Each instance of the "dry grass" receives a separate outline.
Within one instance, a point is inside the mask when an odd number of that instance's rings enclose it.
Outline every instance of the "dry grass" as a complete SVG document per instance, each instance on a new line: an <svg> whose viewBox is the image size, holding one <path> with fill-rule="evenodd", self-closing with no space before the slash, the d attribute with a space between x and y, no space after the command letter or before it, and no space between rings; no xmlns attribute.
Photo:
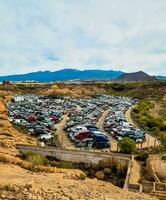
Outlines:
<svg viewBox="0 0 166 200"><path fill-rule="evenodd" d="M12 164L20 166L20 167L31 171L40 172L53 173L57 172L57 168L49 166L45 166L41 164L43 163L39 164L35 163L34 158L32 159L34 160L26 161L20 159L20 158L12 156L9 155L4 153L0 153L0 162L8 164Z"/></svg>

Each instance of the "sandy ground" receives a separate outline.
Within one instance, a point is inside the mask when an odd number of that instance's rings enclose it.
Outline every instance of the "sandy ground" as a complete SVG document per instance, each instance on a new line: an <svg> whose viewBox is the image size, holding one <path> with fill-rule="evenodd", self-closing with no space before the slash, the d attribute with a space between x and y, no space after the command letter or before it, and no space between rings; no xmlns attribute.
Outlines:
<svg viewBox="0 0 166 200"><path fill-rule="evenodd" d="M0 199L4 199L35 200L137 200L149 200L156 199L144 194L132 193L117 187L107 182L99 181L100 180L86 178L85 180L79 180L75 174L81 173L77 170L63 170L56 173L49 174L43 173L33 173L23 169L17 166L12 165L0 164L0 188L1 190Z"/></svg>
<svg viewBox="0 0 166 200"><path fill-rule="evenodd" d="M150 111L152 115L156 117L160 117L160 113L159 115L161 107L160 103L155 103L154 105L154 109L153 107Z"/></svg>
<svg viewBox="0 0 166 200"><path fill-rule="evenodd" d="M59 123L55 125L56 129L57 129L56 134L58 135L58 139L60 143L62 148L71 149L75 149L74 145L69 139L67 134L63 129L65 125L67 120L68 120L68 116L67 115L63 115L63 120Z"/></svg>

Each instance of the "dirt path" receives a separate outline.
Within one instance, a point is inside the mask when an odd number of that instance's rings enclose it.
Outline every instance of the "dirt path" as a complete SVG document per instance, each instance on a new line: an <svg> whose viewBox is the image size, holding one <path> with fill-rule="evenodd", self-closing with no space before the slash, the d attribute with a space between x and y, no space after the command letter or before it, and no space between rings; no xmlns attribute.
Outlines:
<svg viewBox="0 0 166 200"><path fill-rule="evenodd" d="M77 110L80 111L81 110L81 106L79 105L77 105Z"/></svg>
<svg viewBox="0 0 166 200"><path fill-rule="evenodd" d="M155 102L157 103L154 103L154 108L153 108L150 110L151 114L152 115L156 117L160 117L161 104L159 102Z"/></svg>
<svg viewBox="0 0 166 200"><path fill-rule="evenodd" d="M112 138L110 134L105 131L103 127L104 121L107 115L110 111L110 109L107 110L103 112L103 113L96 124L96 125L104 134L108 136L110 141L111 147L111 151L117 151L117 141L113 138Z"/></svg>
<svg viewBox="0 0 166 200"><path fill-rule="evenodd" d="M58 139L60 143L62 148L71 149L75 149L74 145L69 139L67 134L63 129L65 125L67 120L68 120L68 116L67 115L63 115L63 120L59 123L55 125L56 129L57 129L56 134L58 135Z"/></svg>
<svg viewBox="0 0 166 200"><path fill-rule="evenodd" d="M160 144L160 141L156 139L156 138L151 135L146 133L145 136L145 140L142 144L142 148L144 147L148 147L156 145L157 146L161 145ZM131 118L131 108L132 110L131 106L126 112L125 115L128 122L134 126L137 127L137 126L133 121ZM137 144L137 147L140 148L141 148L141 144Z"/></svg>

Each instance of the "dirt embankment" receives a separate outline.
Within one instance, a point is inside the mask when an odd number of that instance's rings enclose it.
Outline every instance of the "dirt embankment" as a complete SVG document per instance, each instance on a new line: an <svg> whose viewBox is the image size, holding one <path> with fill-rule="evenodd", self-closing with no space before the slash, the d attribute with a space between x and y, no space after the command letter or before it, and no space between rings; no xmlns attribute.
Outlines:
<svg viewBox="0 0 166 200"><path fill-rule="evenodd" d="M60 171L56 173L52 174L34 173L30 173L27 171L16 166L10 165L7 166L2 164L0 166L1 176L0 181L1 199L8 199L33 200L31 199L38 200L51 200L55 199L60 200L105 200L135 200L133 199L142 200L149 200L156 199L147 195L128 192L124 190L114 186L112 184L104 182L94 179L90 179L80 180L79 176L75 175L79 173L79 171L73 170Z"/></svg>
<svg viewBox="0 0 166 200"><path fill-rule="evenodd" d="M56 83L50 84L52 83L46 84L47 83L39 84L30 83L24 84L12 84L6 87L1 84L0 85L0 96L4 96L4 93L9 94L39 94L43 95L48 94L56 94L70 96L78 98L81 97L89 97L93 95L99 94L103 94L132 96L137 98L140 99L148 98L153 99L161 99L165 95L166 85L166 81L151 81L149 82L135 82L119 83L121 82L99 83L92 82L86 83L75 84L69 83L71 84L61 83Z"/></svg>
<svg viewBox="0 0 166 200"><path fill-rule="evenodd" d="M98 94L102 94L106 93L106 90L103 88L98 87L95 85L88 85L90 84L82 85L83 84L78 85L74 85L70 84L71 85L65 84L54 84L47 92L47 94L56 94L70 96L77 98L82 97L84 98L88 97L92 97L90 96Z"/></svg>
<svg viewBox="0 0 166 200"><path fill-rule="evenodd" d="M0 150L4 149L15 149L15 144L19 143L30 144L36 144L37 141L33 138L25 134L21 133L14 128L12 124L8 121L7 112L7 110L5 106L3 101L1 99L0 101Z"/></svg>
<svg viewBox="0 0 166 200"><path fill-rule="evenodd" d="M71 96L76 98L83 97L83 98L90 97L93 95L100 94L104 94L106 93L106 89L101 85L91 84L68 84L60 83L57 83L53 84L12 84L10 87L6 88L4 86L0 85L0 96L4 96L18 94L28 94L47 95L54 95Z"/></svg>

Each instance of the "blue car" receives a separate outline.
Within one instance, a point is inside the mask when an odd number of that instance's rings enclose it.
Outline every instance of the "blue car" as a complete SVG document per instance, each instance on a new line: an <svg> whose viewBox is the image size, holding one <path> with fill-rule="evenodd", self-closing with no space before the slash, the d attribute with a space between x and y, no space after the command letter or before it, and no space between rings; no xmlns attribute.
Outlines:
<svg viewBox="0 0 166 200"><path fill-rule="evenodd" d="M95 135L93 136L94 140L93 147L96 148L110 148L110 146L111 146L109 141L108 138L101 134L102 135Z"/></svg>

